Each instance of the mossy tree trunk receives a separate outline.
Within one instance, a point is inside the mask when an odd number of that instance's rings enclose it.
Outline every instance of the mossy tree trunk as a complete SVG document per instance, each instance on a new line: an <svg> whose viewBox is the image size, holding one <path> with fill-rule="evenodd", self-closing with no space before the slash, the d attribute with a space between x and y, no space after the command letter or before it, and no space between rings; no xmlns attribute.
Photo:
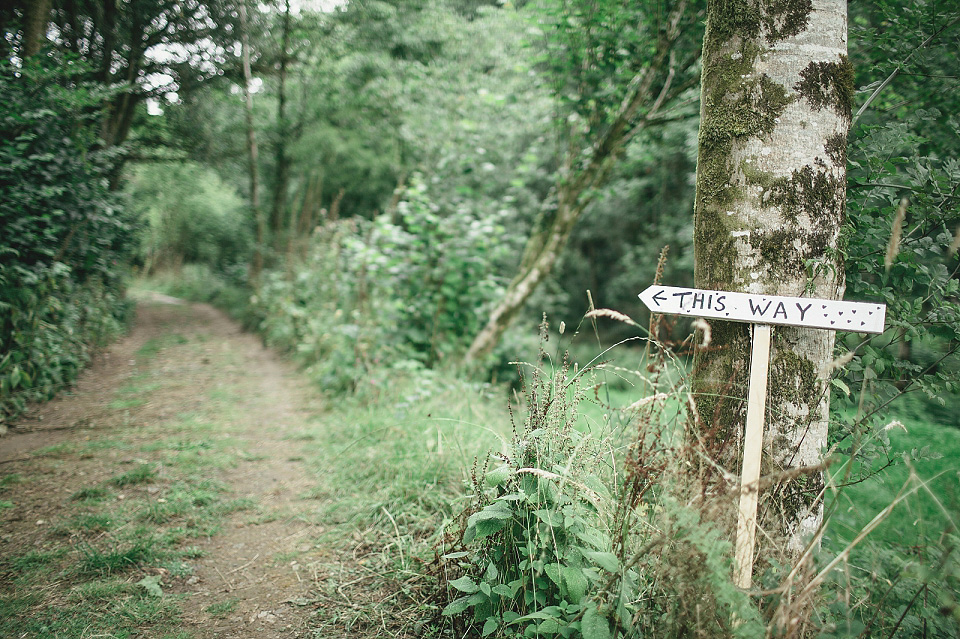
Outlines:
<svg viewBox="0 0 960 639"><path fill-rule="evenodd" d="M850 120L854 76L846 55L846 0L710 0L703 52L701 117L695 211L695 283L699 288L840 300L844 290L842 254L839 245L845 198L846 141ZM835 334L831 331L777 327L774 331L765 432L763 475L819 465L826 444L829 402L828 386L821 371L832 358ZM702 435L723 466L736 474L745 415L750 341L749 325L717 322L712 327L712 347L696 356L694 379ZM822 473L798 473L795 479L778 483L761 493L760 524L769 535L760 534L762 557L774 552L769 540L788 550L786 559L795 558L822 520Z"/></svg>

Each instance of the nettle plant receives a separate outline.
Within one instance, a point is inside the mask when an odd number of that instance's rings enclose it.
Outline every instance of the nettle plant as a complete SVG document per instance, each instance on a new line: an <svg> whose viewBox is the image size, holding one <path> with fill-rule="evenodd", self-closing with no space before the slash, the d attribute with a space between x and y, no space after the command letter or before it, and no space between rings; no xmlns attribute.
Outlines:
<svg viewBox="0 0 960 639"><path fill-rule="evenodd" d="M609 440L599 439L577 430L578 407L586 395L582 372L565 360L552 375L543 370L547 354L541 349L539 358L525 377L521 371L527 403L526 419L500 453L494 453L482 467L479 463L473 468L474 505L460 530L459 550L444 555L446 570L467 573L447 583L457 596L444 608L443 615L456 616L472 611L464 620L477 625L481 635L569 637L583 635L589 637L609 636L609 626L592 597L620 566L610 535L616 504L602 476L609 473Z"/></svg>

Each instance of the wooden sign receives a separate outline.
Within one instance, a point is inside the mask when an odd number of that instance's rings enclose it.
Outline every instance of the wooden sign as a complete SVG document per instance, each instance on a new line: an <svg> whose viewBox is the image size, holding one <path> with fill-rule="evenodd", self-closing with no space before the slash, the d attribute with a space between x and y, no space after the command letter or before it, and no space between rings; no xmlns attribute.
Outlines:
<svg viewBox="0 0 960 639"><path fill-rule="evenodd" d="M686 315L731 321L796 326L867 333L883 333L886 305L878 304L741 293L662 286L650 286L638 296L652 312L658 313Z"/></svg>
<svg viewBox="0 0 960 639"><path fill-rule="evenodd" d="M735 584L748 590L752 584L752 572L755 543L762 443L772 324L868 333L883 333L886 305L682 288L655 285L647 288L638 296L653 313L685 315L753 323L751 358L746 424L745 428L737 536L735 553L736 567Z"/></svg>

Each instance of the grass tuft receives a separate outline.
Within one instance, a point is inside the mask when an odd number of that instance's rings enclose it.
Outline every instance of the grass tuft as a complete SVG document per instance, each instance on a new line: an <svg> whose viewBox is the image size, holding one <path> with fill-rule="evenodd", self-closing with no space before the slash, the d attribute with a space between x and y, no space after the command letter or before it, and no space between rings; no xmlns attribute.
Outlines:
<svg viewBox="0 0 960 639"><path fill-rule="evenodd" d="M119 487L148 483L157 477L157 470L149 464L140 464L135 468L127 472L112 478L107 482L113 485Z"/></svg>

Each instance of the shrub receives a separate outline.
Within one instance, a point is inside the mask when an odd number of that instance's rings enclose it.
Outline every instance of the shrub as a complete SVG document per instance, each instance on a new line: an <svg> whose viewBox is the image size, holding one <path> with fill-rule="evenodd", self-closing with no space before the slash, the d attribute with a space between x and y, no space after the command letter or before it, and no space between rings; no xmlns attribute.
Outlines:
<svg viewBox="0 0 960 639"><path fill-rule="evenodd" d="M97 149L100 108L111 94L100 86L82 81L87 68L74 58L55 56L36 56L20 66L0 60L0 355L0 424L22 411L27 401L45 399L72 381L89 356L89 349L102 344L119 331L130 308L123 298L123 284L133 224L109 187L117 151Z"/></svg>
<svg viewBox="0 0 960 639"><path fill-rule="evenodd" d="M390 367L429 367L456 359L479 329L485 307L496 299L503 286L497 275L499 264L510 256L510 246L501 240L502 227L488 217L482 218L465 209L446 211L430 200L425 186L415 178L397 207L397 220L383 214L371 221L356 219L328 222L316 232L305 260L265 274L254 304L263 319L262 326L267 342L296 353L315 379L328 391L352 391L382 385Z"/></svg>

